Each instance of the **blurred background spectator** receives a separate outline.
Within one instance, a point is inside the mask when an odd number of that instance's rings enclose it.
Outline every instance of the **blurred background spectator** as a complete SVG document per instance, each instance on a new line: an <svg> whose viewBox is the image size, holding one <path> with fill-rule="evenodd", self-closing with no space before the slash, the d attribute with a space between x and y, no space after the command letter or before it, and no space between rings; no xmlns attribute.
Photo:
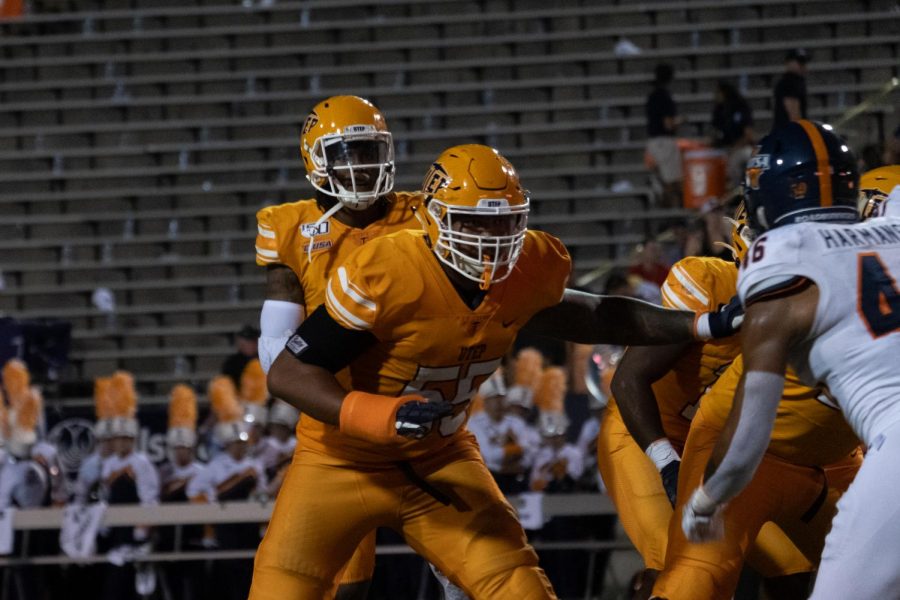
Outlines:
<svg viewBox="0 0 900 600"><path fill-rule="evenodd" d="M806 76L809 56L805 50L801 48L789 50L785 58L784 72L775 85L773 90L774 100L772 129L781 126L791 121L807 118L807 99Z"/></svg>
<svg viewBox="0 0 900 600"><path fill-rule="evenodd" d="M248 363L253 359L258 357L258 346L259 330L255 327L251 325L244 325L235 335L235 352L228 356L223 363L220 372L225 375L229 376L236 387L241 386L241 377Z"/></svg>
<svg viewBox="0 0 900 600"><path fill-rule="evenodd" d="M681 185L683 177L681 155L676 137L678 127L682 120L677 113L677 106L669 89L674 78L674 67L667 63L660 63L655 67L653 88L646 100L645 109L647 129L646 159L654 176L662 185L662 205L666 207L681 207Z"/></svg>
<svg viewBox="0 0 900 600"><path fill-rule="evenodd" d="M749 104L733 84L725 81L719 81L716 88L711 123L711 142L714 147L727 151L727 185L730 190L739 185L744 175L744 167L751 153L754 142L753 121L752 112Z"/></svg>
<svg viewBox="0 0 900 600"><path fill-rule="evenodd" d="M900 126L899 124L885 142L885 145L882 160L884 165L895 165L900 164Z"/></svg>

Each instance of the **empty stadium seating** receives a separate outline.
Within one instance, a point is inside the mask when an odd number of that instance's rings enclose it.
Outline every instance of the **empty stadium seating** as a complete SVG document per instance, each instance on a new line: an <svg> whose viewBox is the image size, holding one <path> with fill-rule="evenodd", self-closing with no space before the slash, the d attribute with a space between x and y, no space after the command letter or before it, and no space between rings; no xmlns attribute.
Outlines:
<svg viewBox="0 0 900 600"><path fill-rule="evenodd" d="M681 212L656 208L643 162L644 102L655 63L668 60L676 66L675 98L686 119L685 135L704 135L716 80L728 79L740 85L762 130L771 116L771 87L787 50L800 45L813 53L809 76L811 115L832 121L900 75L900 15L893 2L817 0L706 0L640 3L510 0L315 0L304 2L125 2L94 0L81 12L38 12L20 21L1 23L0 134L0 310L17 317L65 317L75 323L73 365L66 378L87 378L120 366L132 369L151 398L179 379L202 381L217 370L239 323L256 321L265 273L253 264L254 213L263 205L310 196L298 157L297 130L311 105L329 94L354 93L369 97L385 111L397 144L399 189L415 189L433 156L450 144L473 141L498 146L518 167L536 202L531 224L560 235L572 251L577 273L620 262L661 223ZM872 141L893 125L895 98L882 97L845 128L854 142ZM109 289L117 302L113 313L95 307L91 297L98 286ZM640 47L639 55L623 55L614 48L625 39Z"/></svg>

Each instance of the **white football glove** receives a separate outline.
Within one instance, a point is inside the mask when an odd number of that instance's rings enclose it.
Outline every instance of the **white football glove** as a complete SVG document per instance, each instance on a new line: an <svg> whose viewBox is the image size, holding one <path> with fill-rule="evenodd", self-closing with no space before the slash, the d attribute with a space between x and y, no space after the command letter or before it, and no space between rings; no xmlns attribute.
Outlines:
<svg viewBox="0 0 900 600"><path fill-rule="evenodd" d="M724 525L723 514L725 505L717 504L710 499L701 486L695 490L690 499L684 506L682 520L682 529L688 540L692 542L706 542L719 540L724 537Z"/></svg>

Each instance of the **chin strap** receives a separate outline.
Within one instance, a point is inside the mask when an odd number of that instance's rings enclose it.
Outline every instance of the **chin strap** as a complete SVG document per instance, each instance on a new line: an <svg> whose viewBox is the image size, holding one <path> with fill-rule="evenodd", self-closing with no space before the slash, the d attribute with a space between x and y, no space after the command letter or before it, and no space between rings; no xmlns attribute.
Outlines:
<svg viewBox="0 0 900 600"><path fill-rule="evenodd" d="M428 233L428 223L426 218L419 210L420 207L417 205L412 205L411 209L414 215L419 222L422 228L425 233L425 240L427 245L431 248L433 248L433 244L429 234Z"/></svg>
<svg viewBox="0 0 900 600"><path fill-rule="evenodd" d="M308 262L312 263L312 255L315 238L319 226L326 221L343 207L343 204L338 200L334 205L323 214L314 224L313 230L310 237L307 254Z"/></svg>
<svg viewBox="0 0 900 600"><path fill-rule="evenodd" d="M487 291L491 284L491 272L492 270L485 256L484 261L484 269L482 273L481 280L479 284L479 289L483 291Z"/></svg>

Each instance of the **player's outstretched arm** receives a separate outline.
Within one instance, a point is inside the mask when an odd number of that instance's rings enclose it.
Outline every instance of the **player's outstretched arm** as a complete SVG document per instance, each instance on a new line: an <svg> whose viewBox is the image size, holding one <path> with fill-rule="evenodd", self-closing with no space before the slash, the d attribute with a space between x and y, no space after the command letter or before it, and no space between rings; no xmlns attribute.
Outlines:
<svg viewBox="0 0 900 600"><path fill-rule="evenodd" d="M698 313L665 309L647 302L631 298L615 296L603 296L566 289L561 302L534 315L524 327L528 332L585 344L654 345L682 343L694 340L733 335L740 323L734 306L730 305L715 313Z"/></svg>
<svg viewBox="0 0 900 600"><path fill-rule="evenodd" d="M678 471L680 457L666 436L652 385L669 371L684 353L689 343L661 346L632 346L627 349L616 369L611 388L624 422L632 437L651 459L660 472L667 495L673 506L676 498Z"/></svg>
<svg viewBox="0 0 900 600"><path fill-rule="evenodd" d="M742 332L742 351L746 371L738 387L729 417L708 464L703 483L694 493L685 508L682 524L688 538L696 542L721 536L720 524L715 522L722 506L741 491L749 483L766 450L783 391L785 370L790 349L805 338L812 327L818 299L818 289L812 283L803 290L795 294L752 303L748 308Z"/></svg>

